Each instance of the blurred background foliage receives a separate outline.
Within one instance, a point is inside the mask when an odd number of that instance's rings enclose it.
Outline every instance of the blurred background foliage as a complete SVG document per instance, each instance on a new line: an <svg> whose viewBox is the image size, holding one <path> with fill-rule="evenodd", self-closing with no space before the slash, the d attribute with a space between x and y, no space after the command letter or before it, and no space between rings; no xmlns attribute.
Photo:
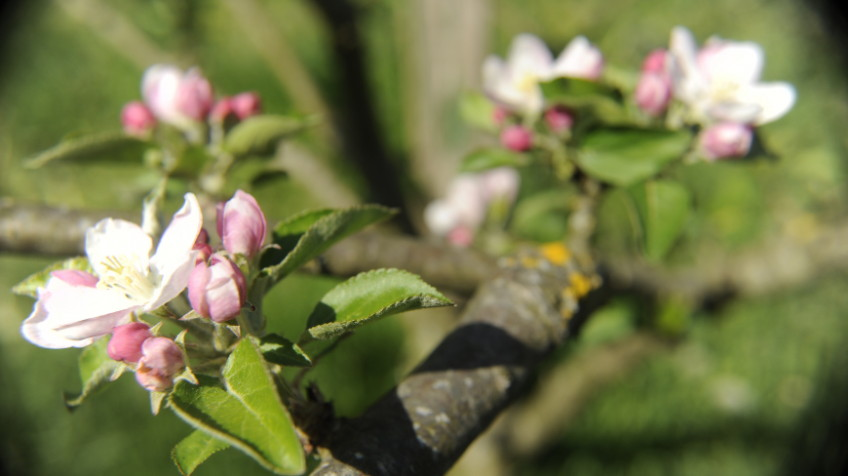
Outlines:
<svg viewBox="0 0 848 476"><path fill-rule="evenodd" d="M610 66L633 78L646 53L665 44L672 25L686 25L701 42L711 35L759 42L766 52L765 79L793 82L799 99L790 115L761 129L764 141L780 157L751 163L700 164L671 171L693 189L697 211L670 260L675 264L711 267L720 258L758 249L777 236L808 244L846 219L846 97L843 56L817 5L785 0L691 2L678 0L580 2L557 0L357 0L360 41L380 141L366 145L351 143L350 119L360 117L333 50L340 36L332 36L313 2L302 0L113 0L35 0L6 7L0 74L0 197L24 202L131 211L154 182L137 156L24 170L22 160L75 132L118 130L121 105L139 97L140 76L149 63L169 61L200 66L221 94L257 90L268 113L320 114L324 123L286 146L292 179L255 184L251 187L272 222L301 209L385 198L359 169L353 155L381 152L397 173L411 222L419 226L421 206L444 190L462 153L493 139L474 132L459 119L457 101L463 91L479 87L479 65L487 53L504 54L514 34L532 31L558 52L574 35L584 34L602 49ZM457 474L704 475L836 474L847 458L848 273L813 273L799 284L739 298L674 323L683 338L646 353L596 381L584 398L560 400L558 431L531 451L516 455L499 443L510 430L504 417L451 472ZM127 376L72 414L63 407L60 392L77 390L76 350L49 351L33 347L19 337L18 328L33 302L0 290L0 470L17 475L176 474L167 453L189 430L168 411L153 419L145 393ZM452 321L445 312L384 321L359 333L311 374L342 416L354 416L407 372ZM574 344L559 352L550 369L581 356L591 373L594 351L603 354L655 315L624 299L599 312ZM273 329L291 336L333 279L303 276L289 280L268 298ZM613 196L602 206L600 250L607 256L632 256L636 241ZM0 289L7 289L54 259L0 253ZM199 475L263 473L259 467L236 451L226 451L198 470ZM555 213L539 215L536 236L558 235ZM544 392L550 372L541 371L535 392Z"/></svg>

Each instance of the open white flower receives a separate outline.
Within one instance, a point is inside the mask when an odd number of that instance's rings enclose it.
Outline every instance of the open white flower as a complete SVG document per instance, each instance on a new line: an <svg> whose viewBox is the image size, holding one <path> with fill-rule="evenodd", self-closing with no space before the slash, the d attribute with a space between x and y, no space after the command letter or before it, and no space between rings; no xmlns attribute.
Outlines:
<svg viewBox="0 0 848 476"><path fill-rule="evenodd" d="M483 66L484 91L495 101L517 112L531 114L540 113L544 106L544 99L539 83L562 77L571 77L589 79L597 79L600 75L603 65L603 59L600 51L589 43L585 37L580 36L573 39L556 60L543 42L536 36L524 33L519 35L513 40L506 61L493 55L486 59Z"/></svg>
<svg viewBox="0 0 848 476"><path fill-rule="evenodd" d="M688 121L701 124L720 122L729 122L758 125L773 121L784 115L794 105L796 94L792 85L784 82L759 83L764 60L762 48L757 43L729 41L713 37L699 51L690 30L676 26L672 31L670 49L673 60L670 64L675 97L688 106Z"/></svg>
<svg viewBox="0 0 848 476"><path fill-rule="evenodd" d="M161 238L155 252L151 255L153 240L136 224L124 220L108 218L99 222L87 232L85 246L87 256L95 274L78 271L55 271L39 294L32 314L23 322L21 332L27 340L38 346L49 348L84 347L96 338L111 332L114 327L128 321L132 313L147 312L158 308L175 298L186 288L189 276L195 264L195 253L192 249L202 225L202 215L196 196L186 193L184 205L174 216Z"/></svg>

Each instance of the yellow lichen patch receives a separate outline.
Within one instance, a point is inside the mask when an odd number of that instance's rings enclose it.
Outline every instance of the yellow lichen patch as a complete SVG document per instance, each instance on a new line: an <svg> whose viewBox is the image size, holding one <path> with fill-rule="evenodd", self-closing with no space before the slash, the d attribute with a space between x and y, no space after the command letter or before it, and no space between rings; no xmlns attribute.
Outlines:
<svg viewBox="0 0 848 476"><path fill-rule="evenodd" d="M558 242L553 242L542 245L540 248L541 253L548 261L557 266L561 266L568 262L571 258L571 253L567 247L563 244Z"/></svg>
<svg viewBox="0 0 848 476"><path fill-rule="evenodd" d="M539 267L539 259L529 256L520 257L521 266L530 269L534 269Z"/></svg>
<svg viewBox="0 0 848 476"><path fill-rule="evenodd" d="M579 298L586 295L594 287L592 280L588 277L580 273L573 273L570 278L570 284L569 288L573 291L576 297Z"/></svg>

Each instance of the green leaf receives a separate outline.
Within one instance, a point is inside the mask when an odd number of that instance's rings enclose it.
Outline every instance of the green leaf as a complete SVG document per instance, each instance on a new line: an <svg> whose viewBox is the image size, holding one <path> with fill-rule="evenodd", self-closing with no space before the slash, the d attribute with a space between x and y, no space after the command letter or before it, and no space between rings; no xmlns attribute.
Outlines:
<svg viewBox="0 0 848 476"><path fill-rule="evenodd" d="M460 168L460 172L479 172L498 167L504 166L519 167L527 165L528 161L526 156L503 148L487 147L489 148L480 148L471 152L463 158Z"/></svg>
<svg viewBox="0 0 848 476"><path fill-rule="evenodd" d="M193 385L185 381L178 381L169 397L170 406L176 414L192 426L226 442L246 453L266 468L278 474L299 474L305 470L305 456L294 426L286 409L282 403L272 376L269 372L258 348L250 339L245 338L238 343L221 371L226 390L216 385L214 380L200 377L200 385Z"/></svg>
<svg viewBox="0 0 848 476"><path fill-rule="evenodd" d="M658 261L664 257L678 238L683 230L691 210L691 199L688 190L679 183L671 181L651 181L631 187L629 191L635 206L643 232L645 255L653 260Z"/></svg>
<svg viewBox="0 0 848 476"><path fill-rule="evenodd" d="M73 409L80 405L87 397L107 383L113 381L119 377L127 367L123 364L112 359L108 356L107 347L110 337L104 336L85 348L79 355L79 369L81 380L83 385L82 392L76 396L65 394L65 404L69 409Z"/></svg>
<svg viewBox="0 0 848 476"><path fill-rule="evenodd" d="M481 129L494 132L498 129L494 119L495 104L484 95L478 92L466 92L461 95L459 103L460 113L461 117L467 122Z"/></svg>
<svg viewBox="0 0 848 476"><path fill-rule="evenodd" d="M248 118L236 125L227 135L224 142L224 149L235 156L254 155L268 155L272 153L280 140L316 123L314 118L299 118L275 115L259 115Z"/></svg>
<svg viewBox="0 0 848 476"><path fill-rule="evenodd" d="M50 273L54 271L67 269L93 272L86 257L75 257L52 264L44 269L29 276L13 287L12 292L19 295L23 295L37 298L37 290L45 286L50 277Z"/></svg>
<svg viewBox="0 0 848 476"><path fill-rule="evenodd" d="M173 449L170 456L182 475L187 476L193 473L196 468L215 453L231 446L226 442L200 430L196 430L178 443Z"/></svg>
<svg viewBox="0 0 848 476"><path fill-rule="evenodd" d="M396 269L379 269L357 275L336 286L326 294L316 306L309 317L307 326L309 334L315 339L330 339L341 335L369 322L395 313L424 308L452 305L451 301L415 274Z"/></svg>
<svg viewBox="0 0 848 476"><path fill-rule="evenodd" d="M288 366L307 367L312 365L312 362L308 355L296 344L281 336L276 334L270 334L263 337L260 342L260 349L266 361L272 363L284 366Z"/></svg>
<svg viewBox="0 0 848 476"><path fill-rule="evenodd" d="M571 201L574 195L573 190L565 187L560 187L553 189L543 190L521 199L515 207L510 225L511 231L520 237L542 243L561 240L565 237L569 227L568 219L573 207Z"/></svg>
<svg viewBox="0 0 848 476"><path fill-rule="evenodd" d="M268 249L263 255L261 261L265 273L277 281L325 251L335 243L369 225L386 219L395 213L392 209L376 205L363 205L341 210L321 210L303 213L281 223L273 231L273 241L281 249Z"/></svg>
<svg viewBox="0 0 848 476"><path fill-rule="evenodd" d="M119 155L123 156L129 151L135 153L141 158L143 149L147 147L148 143L142 139L119 132L106 132L68 138L56 145L24 161L24 167L29 168L38 168L44 165L57 160L86 159L105 158L113 160Z"/></svg>
<svg viewBox="0 0 848 476"><path fill-rule="evenodd" d="M575 78L558 78L551 81L540 83L546 102L553 104L559 104L586 114L587 113L608 124L625 122L627 118L626 110L622 105L622 97L619 91L600 82Z"/></svg>
<svg viewBox="0 0 848 476"><path fill-rule="evenodd" d="M691 143L691 134L687 131L675 131L620 128L598 130L587 134L577 157L578 164L586 173L603 181L616 185L625 186L650 178L671 162L682 158Z"/></svg>

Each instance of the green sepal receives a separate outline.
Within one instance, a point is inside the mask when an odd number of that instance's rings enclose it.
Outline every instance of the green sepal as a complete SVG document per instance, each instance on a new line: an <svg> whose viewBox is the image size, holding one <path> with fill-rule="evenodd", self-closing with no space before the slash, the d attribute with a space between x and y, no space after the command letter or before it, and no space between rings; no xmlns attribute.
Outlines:
<svg viewBox="0 0 848 476"><path fill-rule="evenodd" d="M51 272L59 270L79 270L91 273L93 272L87 257L74 257L50 265L44 269L27 277L12 288L12 292L16 294L37 298L37 290L45 286L50 277Z"/></svg>
<svg viewBox="0 0 848 476"><path fill-rule="evenodd" d="M171 458L175 465L182 475L187 476L191 475L197 467L214 454L231 446L225 441L199 430L195 430L176 445L171 452Z"/></svg>
<svg viewBox="0 0 848 476"><path fill-rule="evenodd" d="M491 100L481 93L474 91L470 91L462 94L459 101L459 108L460 116L468 123L483 130L493 132L497 130L497 125L494 120L495 105Z"/></svg>
<svg viewBox="0 0 848 476"><path fill-rule="evenodd" d="M234 348L222 370L223 389L216 379L199 376L199 386L178 380L169 396L169 407L181 418L194 427L239 449L249 455L267 469L278 474L301 474L305 469L305 455L293 423L279 396L273 377L269 371L258 347L248 338L244 338Z"/></svg>
<svg viewBox="0 0 848 476"><path fill-rule="evenodd" d="M81 394L74 396L68 393L64 394L65 405L70 409L76 408L87 398L106 384L117 379L127 369L126 365L110 358L107 352L107 347L110 337L104 336L83 349L79 357L79 369L82 386Z"/></svg>
<svg viewBox="0 0 848 476"><path fill-rule="evenodd" d="M330 210L326 209L307 212L297 215L277 225L273 232L273 242L276 246L267 248L260 259L264 275L271 277L275 283L302 265L321 254L337 242L370 225L387 219L397 212L393 210L379 205L362 205L340 210Z"/></svg>
<svg viewBox="0 0 848 476"><path fill-rule="evenodd" d="M105 132L66 138L58 144L27 159L23 163L24 167L33 169L58 160L102 159L111 160L122 159L126 156L135 155L142 157L144 148L149 146L148 141L120 132Z"/></svg>
<svg viewBox="0 0 848 476"><path fill-rule="evenodd" d="M600 129L587 134L576 157L579 167L590 176L615 185L626 186L652 177L673 161L682 159L690 145L692 135L686 130L673 131L666 130L626 128Z"/></svg>
<svg viewBox="0 0 848 476"><path fill-rule="evenodd" d="M246 119L238 124L227 134L223 146L224 150L236 156L257 155L263 156L272 154L277 144L280 140L316 123L315 117L300 118L276 115L258 115Z"/></svg>
<svg viewBox="0 0 848 476"><path fill-rule="evenodd" d="M399 269L379 269L359 274L341 283L329 291L314 308L308 319L307 329L309 336L315 339L332 339L363 325L389 315L417 309L452 305L453 303L433 287L414 274Z"/></svg>
<svg viewBox="0 0 848 476"><path fill-rule="evenodd" d="M465 156L462 160L460 167L460 172L479 172L498 167L506 166L513 167L521 167L527 165L529 161L527 156L504 148L494 147L477 148Z"/></svg>

